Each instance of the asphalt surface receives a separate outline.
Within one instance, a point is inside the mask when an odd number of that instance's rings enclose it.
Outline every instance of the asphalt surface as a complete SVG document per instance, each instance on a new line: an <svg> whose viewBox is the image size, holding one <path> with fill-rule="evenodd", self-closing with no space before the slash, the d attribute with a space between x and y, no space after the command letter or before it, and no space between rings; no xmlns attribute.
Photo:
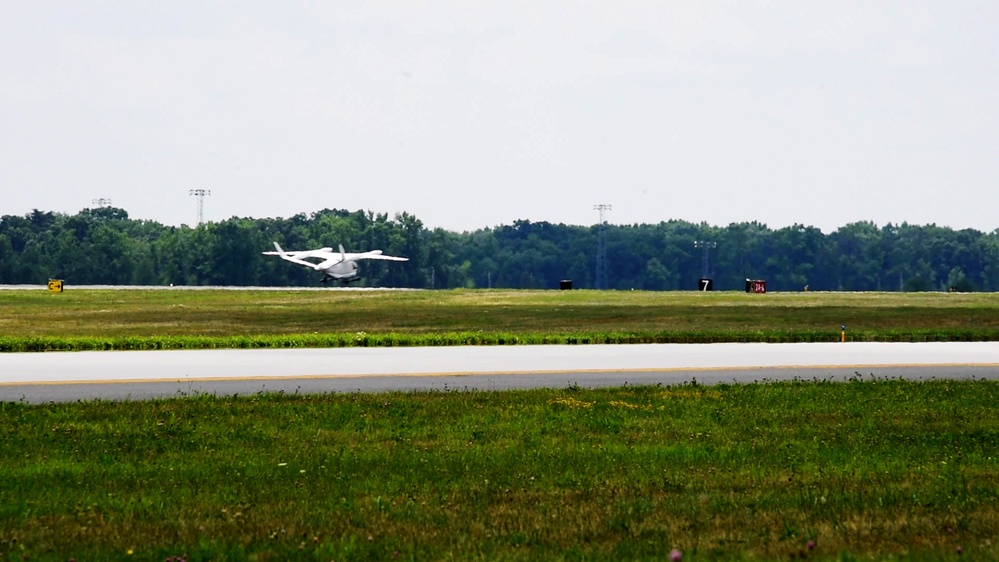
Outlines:
<svg viewBox="0 0 999 562"><path fill-rule="evenodd" d="M796 379L847 380L852 377L900 377L920 380L935 379L999 378L999 342L957 342L945 343L692 344L515 346L159 351L20 353L0 354L0 401L55 402L98 399L115 400L140 400L205 394L242 395L269 392L303 393L413 391L502 390L543 387L649 385L744 383Z"/></svg>
<svg viewBox="0 0 999 562"><path fill-rule="evenodd" d="M343 291L416 291L424 289L355 286L343 285L338 283L322 284L317 280L316 286L224 286L202 285L77 285L64 284L64 292L70 292L77 290L124 290L147 291L158 290L196 291L213 290L240 291L328 291L332 290ZM48 285L6 284L8 285L0 285L0 291L48 291Z"/></svg>

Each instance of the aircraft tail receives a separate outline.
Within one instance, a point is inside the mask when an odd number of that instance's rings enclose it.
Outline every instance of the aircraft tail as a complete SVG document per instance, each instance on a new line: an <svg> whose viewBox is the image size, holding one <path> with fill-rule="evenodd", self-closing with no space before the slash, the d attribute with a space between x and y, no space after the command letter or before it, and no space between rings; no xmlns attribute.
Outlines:
<svg viewBox="0 0 999 562"><path fill-rule="evenodd" d="M273 242L274 247L278 251L274 252L275 251L262 252L262 254L267 255L277 255L283 257L281 258L286 258L289 254L283 250L277 242Z"/></svg>

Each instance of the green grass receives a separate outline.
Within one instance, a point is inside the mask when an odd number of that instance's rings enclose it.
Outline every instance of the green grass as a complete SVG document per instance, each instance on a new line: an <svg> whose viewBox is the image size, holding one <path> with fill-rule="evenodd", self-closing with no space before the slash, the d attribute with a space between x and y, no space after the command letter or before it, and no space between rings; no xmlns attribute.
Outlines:
<svg viewBox="0 0 999 562"><path fill-rule="evenodd" d="M970 559L997 560L999 545L999 382L917 382L859 379L849 383L807 382L768 384L483 392L356 394L311 396L193 397L147 402L95 402L41 405L0 403L0 559L158 560L186 554L188 560L663 560L671 548L682 549L685 560L778 560L807 555L812 559L953 559L959 545Z"/></svg>
<svg viewBox="0 0 999 562"><path fill-rule="evenodd" d="M69 290L58 295L39 291L0 291L0 351L249 347L290 347L436 345L488 345L526 343L684 343L731 341L791 342L840 340L840 326L845 324L852 341L987 341L999 339L999 294L893 293L776 293L759 295L731 292L553 291L473 290L431 291L285 291Z"/></svg>

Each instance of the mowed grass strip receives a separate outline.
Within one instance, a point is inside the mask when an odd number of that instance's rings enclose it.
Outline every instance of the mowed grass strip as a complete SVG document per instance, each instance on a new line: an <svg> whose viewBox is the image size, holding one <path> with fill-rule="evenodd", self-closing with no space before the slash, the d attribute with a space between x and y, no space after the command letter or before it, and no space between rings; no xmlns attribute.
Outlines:
<svg viewBox="0 0 999 562"><path fill-rule="evenodd" d="M957 557L957 548L972 559L997 559L999 548L999 382L915 382L858 378L846 384L818 381L768 384L551 390L232 397L198 396L148 402L92 402L48 405L0 404L0 553L6 559L163 559L183 555L188 560L663 560L676 547L686 560L887 559L927 560Z"/></svg>
<svg viewBox="0 0 999 562"><path fill-rule="evenodd" d="M69 290L58 295L37 291L0 291L0 351L107 349L161 349L239 347L315 347L361 345L487 345L525 343L684 343L731 341L793 342L839 340L842 324L852 341L986 341L999 339L999 294L891 293L778 293L759 295L732 292L550 291L482 290L421 291L280 291L162 290Z"/></svg>

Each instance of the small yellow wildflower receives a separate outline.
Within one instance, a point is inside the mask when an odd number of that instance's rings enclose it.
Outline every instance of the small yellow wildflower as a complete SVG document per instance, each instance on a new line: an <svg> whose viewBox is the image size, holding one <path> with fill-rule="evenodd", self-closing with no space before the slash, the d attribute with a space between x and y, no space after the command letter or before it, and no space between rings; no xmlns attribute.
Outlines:
<svg viewBox="0 0 999 562"><path fill-rule="evenodd" d="M557 404L571 408L591 408L593 405L593 403L583 401L573 398L557 398L550 403Z"/></svg>

